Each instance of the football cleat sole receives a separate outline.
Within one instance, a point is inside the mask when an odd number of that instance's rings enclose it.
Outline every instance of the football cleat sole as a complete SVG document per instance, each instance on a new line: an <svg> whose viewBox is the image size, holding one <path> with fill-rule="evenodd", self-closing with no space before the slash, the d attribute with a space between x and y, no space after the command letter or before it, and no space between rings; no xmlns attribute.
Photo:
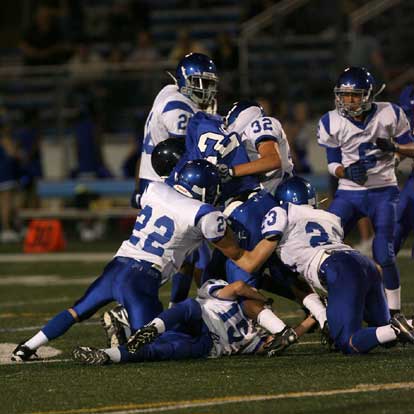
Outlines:
<svg viewBox="0 0 414 414"><path fill-rule="evenodd" d="M73 349L72 354L73 359L76 361L86 365L108 365L111 361L109 357L103 350L91 347L77 347Z"/></svg>
<svg viewBox="0 0 414 414"><path fill-rule="evenodd" d="M140 348L147 344L152 342L156 338L160 335L154 325L148 325L136 331L128 340L127 345L128 352L133 354L137 352Z"/></svg>

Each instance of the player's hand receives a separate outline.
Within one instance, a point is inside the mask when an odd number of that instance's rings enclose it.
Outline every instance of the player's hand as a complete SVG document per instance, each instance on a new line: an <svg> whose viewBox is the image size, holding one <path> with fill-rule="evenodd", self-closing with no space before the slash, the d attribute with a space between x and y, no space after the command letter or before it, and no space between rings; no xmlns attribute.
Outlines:
<svg viewBox="0 0 414 414"><path fill-rule="evenodd" d="M376 145L381 151L388 152L396 152L397 150L397 146L391 139L383 138L378 138L376 141Z"/></svg>
<svg viewBox="0 0 414 414"><path fill-rule="evenodd" d="M360 160L345 168L344 173L344 178L351 180L360 185L363 185L367 180L368 179L366 167L364 165L362 160Z"/></svg>
<svg viewBox="0 0 414 414"><path fill-rule="evenodd" d="M222 183L226 183L230 181L233 177L233 169L228 167L226 164L218 164L217 167L218 172L219 172Z"/></svg>
<svg viewBox="0 0 414 414"><path fill-rule="evenodd" d="M130 204L132 208L138 209L140 208L139 203L140 194L139 194L138 190L134 190L133 194L132 195L130 200Z"/></svg>

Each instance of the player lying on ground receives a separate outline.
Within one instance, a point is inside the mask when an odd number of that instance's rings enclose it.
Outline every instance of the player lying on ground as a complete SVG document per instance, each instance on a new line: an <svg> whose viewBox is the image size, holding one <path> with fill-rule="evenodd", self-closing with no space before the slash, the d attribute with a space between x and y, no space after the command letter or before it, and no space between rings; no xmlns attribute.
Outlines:
<svg viewBox="0 0 414 414"><path fill-rule="evenodd" d="M294 329L290 328L272 312L266 304L268 300L258 291L241 281L230 284L222 280L209 280L199 289L196 299L187 299L164 311L148 324L140 329L131 337L126 345L105 349L99 349L88 347L76 347L73 352L73 358L77 361L92 365L104 365L109 363L154 361L212 357L239 354L265 354L269 356L279 355L282 351L298 340L296 339L315 323L311 317ZM259 326L255 325L254 320Z"/></svg>
<svg viewBox="0 0 414 414"><path fill-rule="evenodd" d="M328 298L327 313L329 330L336 347L346 354L366 353L376 346L396 341L414 343L414 329L402 314L395 314L391 319L385 297L381 276L374 262L343 243L343 230L340 224L340 220L336 215L316 208L316 193L310 183L299 177L294 177L279 186L276 192L276 198L281 205L270 210L264 219L262 228L263 236L269 240L269 245L262 244L263 249L274 249L284 263L297 269L314 288L326 293ZM363 329L362 324L365 319L369 326Z"/></svg>
<svg viewBox="0 0 414 414"><path fill-rule="evenodd" d="M158 297L159 288L180 268L185 258L206 239L223 252L249 271L253 271L247 256L257 254L240 248L226 224L225 216L212 205L218 196L220 179L216 167L204 160L188 162L177 175L171 186L160 182L150 183L141 198L142 211L138 215L131 238L123 242L114 259L106 266L102 275L92 283L84 295L70 308L58 314L30 339L18 345L12 354L12 360L24 361L34 357L37 349L51 340L63 335L73 324L89 318L98 310L112 301L117 301L127 309L132 330L136 330L157 316L163 309ZM265 261L268 257L260 257L259 261Z"/></svg>

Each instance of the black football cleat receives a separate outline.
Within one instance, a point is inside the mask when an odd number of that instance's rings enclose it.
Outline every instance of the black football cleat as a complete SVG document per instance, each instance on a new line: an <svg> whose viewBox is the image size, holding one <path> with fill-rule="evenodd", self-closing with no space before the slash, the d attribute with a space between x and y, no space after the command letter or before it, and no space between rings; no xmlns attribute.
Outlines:
<svg viewBox="0 0 414 414"><path fill-rule="evenodd" d="M72 352L72 356L74 360L83 364L90 365L107 365L111 362L110 358L103 350L91 347L75 347Z"/></svg>
<svg viewBox="0 0 414 414"><path fill-rule="evenodd" d="M130 335L130 329L129 325L128 316L126 310L120 305L108 311L104 312L101 318L101 322L106 334L107 338L107 343L108 347L117 347L126 343L127 341L127 334Z"/></svg>
<svg viewBox="0 0 414 414"><path fill-rule="evenodd" d="M22 362L38 360L40 359L36 352L36 350L33 350L23 344L25 343L20 343L13 351L11 356L11 360L17 362Z"/></svg>
<svg viewBox="0 0 414 414"><path fill-rule="evenodd" d="M143 327L137 330L128 340L127 345L128 352L133 354L137 352L139 348L147 344L152 342L153 340L159 336L159 334L155 326L156 325L151 324Z"/></svg>
<svg viewBox="0 0 414 414"><path fill-rule="evenodd" d="M403 314L400 313L393 316L390 321L391 326L395 332L399 341L403 343L409 343L414 344L414 328L410 325L406 319Z"/></svg>

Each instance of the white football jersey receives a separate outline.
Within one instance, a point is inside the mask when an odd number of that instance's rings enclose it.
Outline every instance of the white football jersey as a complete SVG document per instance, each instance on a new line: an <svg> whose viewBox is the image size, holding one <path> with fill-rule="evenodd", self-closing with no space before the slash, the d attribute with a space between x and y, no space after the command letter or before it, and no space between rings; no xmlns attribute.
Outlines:
<svg viewBox="0 0 414 414"><path fill-rule="evenodd" d="M187 97L180 93L176 85L166 85L159 93L156 97L145 124L144 137L139 174L139 178L155 181L161 181L161 179L156 173L152 167L151 160L151 155L154 147L159 143L169 138L185 139L188 121L199 109L197 105Z"/></svg>
<svg viewBox="0 0 414 414"><path fill-rule="evenodd" d="M339 179L338 189L345 190L363 190L369 188L377 188L396 185L395 166L394 154L383 152L375 146L376 138L393 138L397 140L407 134L410 129L406 116L401 108L388 102L375 102L373 106L373 111L362 124L340 115L336 110L329 111L320 119L318 127L318 143L327 148L335 155L330 160L328 154L328 161L331 173L341 164L345 167L359 160L364 160L367 169L368 179L363 186L344 178Z"/></svg>
<svg viewBox="0 0 414 414"><path fill-rule="evenodd" d="M290 153L290 148L284 131L280 122L276 119L272 117L263 117L261 116L244 126L242 122L236 123L234 129L240 135L247 152L250 161L254 161L260 158L258 150L259 145L265 141L275 141L278 145L279 154L281 161L281 168L276 170L270 171L263 175L260 179L262 186L269 192L273 193L281 181L287 177L292 176L293 164Z"/></svg>
<svg viewBox="0 0 414 414"><path fill-rule="evenodd" d="M279 235L281 238L277 247L276 251L281 260L292 269L300 273L307 281L313 287L324 290L319 281L318 274L319 266L324 252L335 250L348 250L352 248L342 242L344 236L339 217L326 211L319 209L315 209L309 205L296 205L289 202L286 207L275 207L268 212L263 220L262 229L262 233L264 237L275 235Z"/></svg>
<svg viewBox="0 0 414 414"><path fill-rule="evenodd" d="M229 284L225 281L221 280L208 280L198 289L198 293L196 299L201 305L203 320L207 326L211 334L214 345L210 353L210 357L218 357L223 355L238 354L249 354L253 353L258 349L262 342L263 331L259 332L255 327L252 320L245 316L238 302L234 300L227 300L216 297L215 292Z"/></svg>
<svg viewBox="0 0 414 414"><path fill-rule="evenodd" d="M214 242L218 241L224 236L226 229L225 216L212 206L182 195L166 184L158 182L151 182L143 194L140 201L142 209L138 216L130 239L123 242L115 255L151 262L162 274L163 283L179 270L186 256L199 247L204 239Z"/></svg>

